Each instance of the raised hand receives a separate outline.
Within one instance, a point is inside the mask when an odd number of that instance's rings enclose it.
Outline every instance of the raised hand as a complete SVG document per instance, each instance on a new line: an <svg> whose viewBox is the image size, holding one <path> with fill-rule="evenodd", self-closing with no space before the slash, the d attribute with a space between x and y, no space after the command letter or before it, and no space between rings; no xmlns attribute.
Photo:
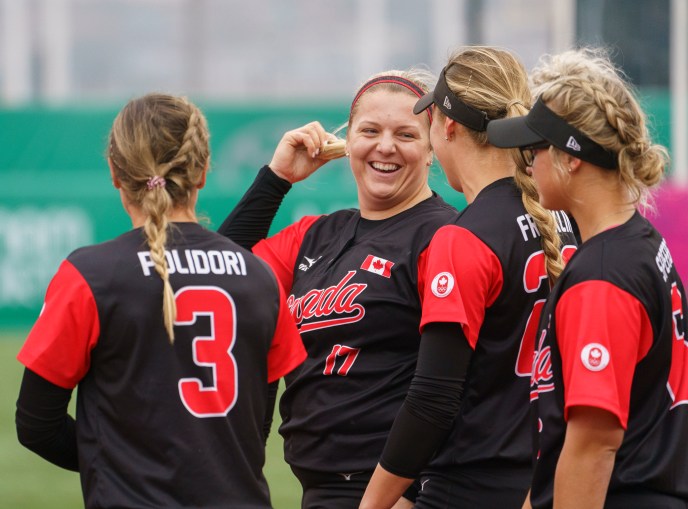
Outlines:
<svg viewBox="0 0 688 509"><path fill-rule="evenodd" d="M320 154L327 143L338 140L333 134L327 132L318 121L314 121L299 128L286 132L278 144L269 166L276 175L292 183L300 181L305 179L328 161L334 158L330 153Z"/></svg>

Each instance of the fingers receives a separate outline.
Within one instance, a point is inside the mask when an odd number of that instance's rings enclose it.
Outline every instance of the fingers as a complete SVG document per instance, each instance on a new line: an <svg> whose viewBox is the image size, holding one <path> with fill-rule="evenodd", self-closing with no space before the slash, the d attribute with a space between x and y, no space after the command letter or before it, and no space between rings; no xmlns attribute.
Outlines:
<svg viewBox="0 0 688 509"><path fill-rule="evenodd" d="M306 178L329 160L341 156L338 152L344 152L343 148L339 145L325 149L329 141L338 139L326 131L319 122L315 121L298 128L287 132L283 136L277 147L269 165L273 172L282 178L292 183L297 182Z"/></svg>
<svg viewBox="0 0 688 509"><path fill-rule="evenodd" d="M332 135L326 132L319 122L315 121L285 134L285 138L288 138L291 145L296 148L305 148L308 154L313 158L317 157L320 153L321 148Z"/></svg>

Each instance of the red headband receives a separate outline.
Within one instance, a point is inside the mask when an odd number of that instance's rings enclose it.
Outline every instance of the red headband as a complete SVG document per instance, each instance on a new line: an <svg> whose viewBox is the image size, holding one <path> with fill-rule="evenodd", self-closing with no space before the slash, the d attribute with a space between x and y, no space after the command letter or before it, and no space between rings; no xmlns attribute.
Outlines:
<svg viewBox="0 0 688 509"><path fill-rule="evenodd" d="M420 98L424 96L425 92L416 84L409 80L399 76L380 76L370 80L363 85L359 90L352 102L350 112L351 112L359 99L368 89L375 85L382 83L391 83L403 86L411 91ZM431 108L427 108L427 112L431 123L432 121L432 117Z"/></svg>

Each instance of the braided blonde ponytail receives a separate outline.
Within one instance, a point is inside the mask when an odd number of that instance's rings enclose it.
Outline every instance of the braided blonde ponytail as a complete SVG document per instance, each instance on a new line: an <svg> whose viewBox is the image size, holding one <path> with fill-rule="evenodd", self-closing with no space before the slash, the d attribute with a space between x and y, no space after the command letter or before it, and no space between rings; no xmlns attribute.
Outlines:
<svg viewBox="0 0 688 509"><path fill-rule="evenodd" d="M193 191L201 182L210 157L209 146L209 135L205 118L198 108L184 98L160 94L151 94L129 102L115 119L110 135L109 157L115 174L128 200L141 209L145 216L143 231L148 243L154 267L163 284L163 320L170 342L174 341L174 324L176 317L176 306L165 251L169 223L168 216L174 208L188 207Z"/></svg>
<svg viewBox="0 0 688 509"><path fill-rule="evenodd" d="M466 103L487 113L489 119L505 118L526 115L532 103L527 74L523 64L511 53L500 48L481 46L472 46L456 51L450 58L446 70L446 80L452 91ZM525 163L518 149L511 149L510 154L516 165L515 181L522 193L522 199L525 209L533 218L541 235L541 242L546 261L546 267L550 281L554 283L564 268L560 250L561 244L553 215L540 205L538 192L533 179L527 174ZM480 145L488 145L487 133L467 129L474 141Z"/></svg>
<svg viewBox="0 0 688 509"><path fill-rule="evenodd" d="M522 192L522 201L526 210L534 220L541 235L541 244L545 257L545 265L551 286L555 283L563 270L564 264L561 253L561 241L557 231L556 222L553 215L540 204L538 192L534 180L526 173L525 168L518 165L514 176L516 183Z"/></svg>
<svg viewBox="0 0 688 509"><path fill-rule="evenodd" d="M163 283L163 314L164 324L171 342L175 341L173 326L176 319L176 308L173 290L169 280L169 270L165 254L165 248L167 237L167 229L168 223L167 214L171 207L172 200L165 190L165 186L149 186L149 192L145 195L141 205L146 214L146 218L143 228L150 249L151 259L153 261L155 270L159 275Z"/></svg>

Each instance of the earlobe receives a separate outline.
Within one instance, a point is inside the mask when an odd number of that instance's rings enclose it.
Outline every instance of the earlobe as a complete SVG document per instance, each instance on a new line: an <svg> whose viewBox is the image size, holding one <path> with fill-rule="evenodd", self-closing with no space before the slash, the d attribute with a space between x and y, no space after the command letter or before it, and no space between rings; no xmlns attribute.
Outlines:
<svg viewBox="0 0 688 509"><path fill-rule="evenodd" d="M573 156L569 155L568 154L567 161L568 172L571 173L578 171L582 163L582 160Z"/></svg>

